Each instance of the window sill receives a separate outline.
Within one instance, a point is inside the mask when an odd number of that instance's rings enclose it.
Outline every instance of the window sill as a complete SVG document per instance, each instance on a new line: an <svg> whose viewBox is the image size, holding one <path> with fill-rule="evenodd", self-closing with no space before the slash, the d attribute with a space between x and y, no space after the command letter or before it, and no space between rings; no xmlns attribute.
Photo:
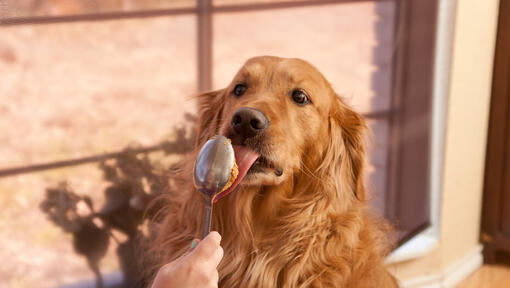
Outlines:
<svg viewBox="0 0 510 288"><path fill-rule="evenodd" d="M417 235L413 238L400 247L395 250L386 258L385 263L388 264L392 264L414 259L421 257L431 252L437 248L439 240L437 236L436 237L430 228Z"/></svg>

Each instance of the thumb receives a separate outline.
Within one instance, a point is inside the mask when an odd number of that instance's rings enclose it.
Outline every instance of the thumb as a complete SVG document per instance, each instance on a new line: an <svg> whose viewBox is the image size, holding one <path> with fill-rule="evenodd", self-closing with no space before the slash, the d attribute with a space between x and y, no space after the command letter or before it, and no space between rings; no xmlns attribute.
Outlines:
<svg viewBox="0 0 510 288"><path fill-rule="evenodd" d="M197 259L208 260L215 256L219 247L220 248L221 235L217 232L213 231L204 238L200 242L196 247L196 248L191 250L191 251L188 255L189 258L194 258L196 262Z"/></svg>
<svg viewBox="0 0 510 288"><path fill-rule="evenodd" d="M195 238L191 243L189 249L182 255L177 259L179 260L187 256L191 253L192 253L196 246L198 246L198 245L200 241L199 239Z"/></svg>
<svg viewBox="0 0 510 288"><path fill-rule="evenodd" d="M168 267L172 267L176 265L181 262L181 260L190 254L198 244L201 241L198 239L194 239L191 243L190 247L187 251L177 258L171 262L166 265Z"/></svg>

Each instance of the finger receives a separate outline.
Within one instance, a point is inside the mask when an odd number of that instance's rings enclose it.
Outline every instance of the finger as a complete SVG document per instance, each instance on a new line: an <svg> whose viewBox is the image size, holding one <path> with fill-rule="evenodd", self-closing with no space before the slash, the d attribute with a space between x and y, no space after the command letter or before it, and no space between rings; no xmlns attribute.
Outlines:
<svg viewBox="0 0 510 288"><path fill-rule="evenodd" d="M214 283L218 284L219 280L219 275L218 270L214 270L211 282Z"/></svg>
<svg viewBox="0 0 510 288"><path fill-rule="evenodd" d="M218 283L216 282L212 282L206 287L214 288L218 288Z"/></svg>
<svg viewBox="0 0 510 288"><path fill-rule="evenodd" d="M219 284L218 282L219 280L219 275L217 270L214 270L214 272L210 279L210 281L206 284L208 284L207 287L210 288L217 288Z"/></svg>
<svg viewBox="0 0 510 288"><path fill-rule="evenodd" d="M182 255L168 263L167 263L161 267L160 267L159 271L168 271L174 268L181 260L182 259L189 253L187 252Z"/></svg>
<svg viewBox="0 0 510 288"><path fill-rule="evenodd" d="M214 267L217 267L221 261L223 257L224 253L224 251L222 247L221 246L217 246L219 247L217 248L214 256L211 261L214 265Z"/></svg>
<svg viewBox="0 0 510 288"><path fill-rule="evenodd" d="M189 255L191 261L208 261L215 256L216 252L221 240L221 236L217 232L213 231L197 245L197 246Z"/></svg>
<svg viewBox="0 0 510 288"><path fill-rule="evenodd" d="M219 245L221 241L222 238L220 234L216 231L211 231L207 236L206 238L210 237L214 239L217 243Z"/></svg>
<svg viewBox="0 0 510 288"><path fill-rule="evenodd" d="M191 242L190 247L190 248L175 260L179 261L185 257L192 252L195 247L196 249L196 247L200 241L199 239L195 239Z"/></svg>

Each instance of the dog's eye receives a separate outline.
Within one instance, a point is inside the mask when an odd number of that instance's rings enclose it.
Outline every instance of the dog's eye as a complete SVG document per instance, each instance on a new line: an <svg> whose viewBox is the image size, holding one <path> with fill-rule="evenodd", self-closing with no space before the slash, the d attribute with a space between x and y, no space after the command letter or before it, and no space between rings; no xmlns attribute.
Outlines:
<svg viewBox="0 0 510 288"><path fill-rule="evenodd" d="M302 105L304 105L310 102L309 98L308 97L302 90L297 89L292 91L292 100L297 104L301 106Z"/></svg>
<svg viewBox="0 0 510 288"><path fill-rule="evenodd" d="M240 97L247 89L247 86L244 84L237 84L234 88L233 92L236 97Z"/></svg>

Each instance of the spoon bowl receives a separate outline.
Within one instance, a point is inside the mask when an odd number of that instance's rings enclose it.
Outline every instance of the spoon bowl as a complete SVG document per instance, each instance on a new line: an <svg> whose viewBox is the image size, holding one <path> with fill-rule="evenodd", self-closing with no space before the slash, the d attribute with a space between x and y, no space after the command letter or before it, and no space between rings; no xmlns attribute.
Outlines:
<svg viewBox="0 0 510 288"><path fill-rule="evenodd" d="M229 182L234 164L235 160L233 148L229 139L223 136L218 135L207 141L201 149L196 160L194 170L194 185L202 194L206 193L211 197L218 192Z"/></svg>
<svg viewBox="0 0 510 288"><path fill-rule="evenodd" d="M219 193L229 182L232 174L232 170L235 164L235 156L233 148L229 139L221 135L217 135L206 142L199 152L194 168L194 178L193 176L194 185L204 198L204 221L202 231L202 240L210 232L210 228L212 209L212 201L215 195Z"/></svg>

